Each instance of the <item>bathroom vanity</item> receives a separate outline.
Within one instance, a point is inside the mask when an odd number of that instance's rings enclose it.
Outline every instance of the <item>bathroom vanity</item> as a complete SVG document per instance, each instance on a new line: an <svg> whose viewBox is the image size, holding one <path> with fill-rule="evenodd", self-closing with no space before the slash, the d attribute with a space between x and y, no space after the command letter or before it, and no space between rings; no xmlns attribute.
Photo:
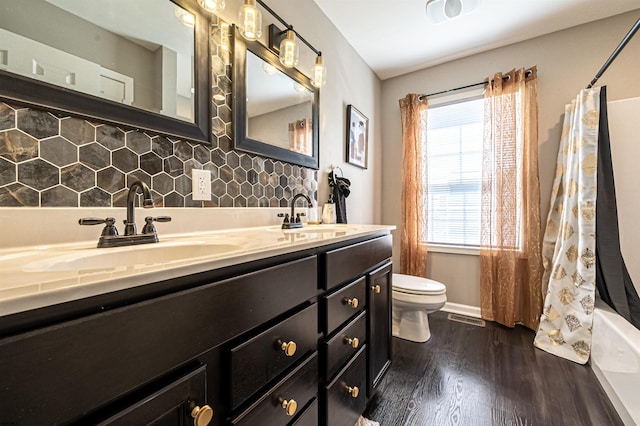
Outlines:
<svg viewBox="0 0 640 426"><path fill-rule="evenodd" d="M142 265L143 259L121 267L101 265L92 250L121 262L118 249L84 249L73 254L42 251L25 255L0 253L0 264L8 280L17 280L24 292L31 280L35 292L12 298L0 292L0 379L0 423L20 425L43 424L163 424L300 425L353 426L391 363L391 226L337 227L291 232L270 228L250 229L227 235L196 236L199 243L226 241L228 251L200 248L199 257ZM183 251L194 250L194 244L177 239L165 247L183 247ZM135 249L146 260L144 249L161 256L162 243L157 247ZM251 244L241 246L243 236Z"/></svg>

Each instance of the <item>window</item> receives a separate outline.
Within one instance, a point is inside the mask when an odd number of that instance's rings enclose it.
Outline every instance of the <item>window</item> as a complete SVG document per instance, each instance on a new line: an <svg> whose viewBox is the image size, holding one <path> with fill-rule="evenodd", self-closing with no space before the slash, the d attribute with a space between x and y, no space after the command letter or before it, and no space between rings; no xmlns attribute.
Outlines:
<svg viewBox="0 0 640 426"><path fill-rule="evenodd" d="M429 107L427 114L427 147L423 167L426 172L427 192L426 190L427 228L422 240L432 245L463 247L480 247L480 237L482 160L484 102L483 97L474 97Z"/></svg>

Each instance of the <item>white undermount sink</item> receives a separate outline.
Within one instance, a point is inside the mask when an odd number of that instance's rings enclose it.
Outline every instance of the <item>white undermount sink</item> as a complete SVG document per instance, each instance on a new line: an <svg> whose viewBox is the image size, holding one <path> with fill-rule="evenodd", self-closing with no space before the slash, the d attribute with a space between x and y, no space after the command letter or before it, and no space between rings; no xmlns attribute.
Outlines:
<svg viewBox="0 0 640 426"><path fill-rule="evenodd" d="M146 266L186 261L192 259L213 256L236 251L244 249L247 245L241 242L213 241L191 241L187 242L174 242L137 245L118 248L89 249L69 251L42 261L37 261L24 265L23 271L28 272L63 271L79 271L113 269L120 267Z"/></svg>

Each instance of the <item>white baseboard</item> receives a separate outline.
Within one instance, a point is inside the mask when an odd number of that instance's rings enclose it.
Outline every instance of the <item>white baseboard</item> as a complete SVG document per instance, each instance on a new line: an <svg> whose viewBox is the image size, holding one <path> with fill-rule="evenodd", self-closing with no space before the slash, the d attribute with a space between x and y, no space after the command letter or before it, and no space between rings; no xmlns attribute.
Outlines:
<svg viewBox="0 0 640 426"><path fill-rule="evenodd" d="M460 304L447 302L441 310L446 312L453 313L475 318L481 318L481 312L480 307L471 306L467 305Z"/></svg>

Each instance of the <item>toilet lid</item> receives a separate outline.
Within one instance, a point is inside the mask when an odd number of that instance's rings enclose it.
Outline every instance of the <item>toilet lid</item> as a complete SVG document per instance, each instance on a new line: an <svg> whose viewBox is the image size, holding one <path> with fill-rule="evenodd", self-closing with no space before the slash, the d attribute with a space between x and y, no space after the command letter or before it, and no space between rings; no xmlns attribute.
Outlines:
<svg viewBox="0 0 640 426"><path fill-rule="evenodd" d="M435 295L444 294L446 291L446 286L440 282L425 278L399 274L393 274L393 291L395 291L407 294L426 295Z"/></svg>

